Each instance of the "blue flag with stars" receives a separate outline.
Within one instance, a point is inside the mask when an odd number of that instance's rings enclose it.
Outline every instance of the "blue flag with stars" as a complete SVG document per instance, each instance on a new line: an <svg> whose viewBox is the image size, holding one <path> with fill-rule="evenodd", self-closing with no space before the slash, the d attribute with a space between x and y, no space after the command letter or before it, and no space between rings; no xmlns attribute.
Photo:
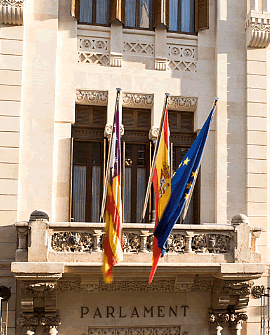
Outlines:
<svg viewBox="0 0 271 335"><path fill-rule="evenodd" d="M215 99L212 109L205 123L191 147L180 164L171 181L171 196L160 220L154 232L154 236L158 239L158 245L161 249L163 257L165 250L165 246L167 239L180 215L186 212L193 190L196 180L208 134L217 100Z"/></svg>

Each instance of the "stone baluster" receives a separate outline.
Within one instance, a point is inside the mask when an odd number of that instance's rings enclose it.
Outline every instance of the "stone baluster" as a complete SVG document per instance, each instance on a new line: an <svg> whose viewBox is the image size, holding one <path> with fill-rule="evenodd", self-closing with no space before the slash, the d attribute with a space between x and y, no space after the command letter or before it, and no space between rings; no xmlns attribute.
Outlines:
<svg viewBox="0 0 271 335"><path fill-rule="evenodd" d="M140 239L140 248L139 252L145 253L149 252L147 250L147 239L149 235L149 231L145 230L141 230Z"/></svg>
<svg viewBox="0 0 271 335"><path fill-rule="evenodd" d="M101 252L100 243L101 238L102 234L102 230L94 230L93 236L94 242L93 251L96 252Z"/></svg>
<svg viewBox="0 0 271 335"><path fill-rule="evenodd" d="M190 253L194 252L192 250L192 237L194 236L194 232L192 231L186 231L185 240L185 251L186 253Z"/></svg>
<svg viewBox="0 0 271 335"><path fill-rule="evenodd" d="M230 322L229 328L230 330L230 335L241 335L242 326L242 322L247 320L248 318L247 314L243 313L239 313L237 314L234 313L230 314L229 322Z"/></svg>
<svg viewBox="0 0 271 335"><path fill-rule="evenodd" d="M16 261L18 262L27 261L27 250L28 252L27 239L28 227L21 227L17 226L18 242L18 248L16 251Z"/></svg>

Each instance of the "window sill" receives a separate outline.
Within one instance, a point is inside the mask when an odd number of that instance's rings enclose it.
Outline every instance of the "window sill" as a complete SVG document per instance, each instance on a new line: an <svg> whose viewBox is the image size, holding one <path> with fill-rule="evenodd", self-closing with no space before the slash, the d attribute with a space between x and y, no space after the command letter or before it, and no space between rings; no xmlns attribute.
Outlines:
<svg viewBox="0 0 271 335"><path fill-rule="evenodd" d="M77 28L79 30L84 30L95 31L99 31L110 32L111 28L110 26L106 26L90 24L84 24L78 23Z"/></svg>

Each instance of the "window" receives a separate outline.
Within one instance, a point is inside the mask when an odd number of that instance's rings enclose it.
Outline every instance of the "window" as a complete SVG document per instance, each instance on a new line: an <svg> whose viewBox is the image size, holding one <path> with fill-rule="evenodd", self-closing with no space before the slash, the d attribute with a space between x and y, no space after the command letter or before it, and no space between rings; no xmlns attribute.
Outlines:
<svg viewBox="0 0 271 335"><path fill-rule="evenodd" d="M72 129L72 136L74 140L73 151L73 167L72 190L72 216L74 221L79 222L99 222L100 211L102 198L102 191L104 171L104 152L105 148L104 129L106 122L106 107L76 105L76 119Z"/></svg>
<svg viewBox="0 0 271 335"><path fill-rule="evenodd" d="M129 27L144 28L152 28L152 0L126 0L125 21L125 26Z"/></svg>
<svg viewBox="0 0 271 335"><path fill-rule="evenodd" d="M187 33L194 33L195 31L195 8L194 1L188 0L169 0L169 30L171 31L175 31Z"/></svg>
<svg viewBox="0 0 271 335"><path fill-rule="evenodd" d="M122 138L125 164L123 183L124 181L124 222L140 222L143 209L145 194L150 171L150 142L148 137L148 133L151 126L151 111L147 110L123 108L123 122L125 131ZM150 222L150 215L149 208L145 217L145 222Z"/></svg>
<svg viewBox="0 0 271 335"><path fill-rule="evenodd" d="M109 24L109 0L80 0L80 17L79 21L82 23Z"/></svg>
<svg viewBox="0 0 271 335"><path fill-rule="evenodd" d="M196 135L193 131L194 127L194 114L190 112L169 111L169 117L170 137L172 153L172 169L174 173L181 161L185 156L196 137ZM197 179L194 189L191 201L185 218L184 223L191 224L200 222L199 217L199 194L200 176L199 172Z"/></svg>

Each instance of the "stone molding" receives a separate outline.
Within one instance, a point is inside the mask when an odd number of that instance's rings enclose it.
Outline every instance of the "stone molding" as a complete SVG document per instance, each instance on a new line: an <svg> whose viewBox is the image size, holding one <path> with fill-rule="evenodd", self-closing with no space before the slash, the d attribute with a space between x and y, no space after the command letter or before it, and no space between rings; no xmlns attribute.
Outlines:
<svg viewBox="0 0 271 335"><path fill-rule="evenodd" d="M0 23L4 24L17 25L22 25L23 23L23 9L24 1L22 0L0 0Z"/></svg>
<svg viewBox="0 0 271 335"><path fill-rule="evenodd" d="M112 292L126 292L130 291L149 292L210 292L212 288L212 281L208 280L197 280L190 284L184 283L177 283L173 280L169 281L165 280L159 280L153 281L150 286L147 281L116 281L109 285L104 284L102 280L98 283L88 284L83 284L78 281L59 281L57 285L57 291L62 292L78 292L85 293Z"/></svg>
<svg viewBox="0 0 271 335"><path fill-rule="evenodd" d="M270 16L267 12L263 14L255 11L251 11L250 16L249 14L247 18L245 24L247 43L247 47L256 48L265 48L269 45L270 41Z"/></svg>
<svg viewBox="0 0 271 335"><path fill-rule="evenodd" d="M155 70L162 71L166 71L167 69L167 58L156 57L155 60Z"/></svg>
<svg viewBox="0 0 271 335"><path fill-rule="evenodd" d="M139 108L152 108L153 104L154 96L153 94L149 94L133 93L123 93L122 98L122 106L126 107Z"/></svg>
<svg viewBox="0 0 271 335"><path fill-rule="evenodd" d="M81 104L90 105L107 106L108 100L108 92L106 91L83 90L82 90L76 90L76 103Z"/></svg>
<svg viewBox="0 0 271 335"><path fill-rule="evenodd" d="M178 110L178 111L182 110L194 112L197 108L198 104L198 98L194 97L173 96L172 96L170 94L168 101L168 109L173 110Z"/></svg>
<svg viewBox="0 0 271 335"><path fill-rule="evenodd" d="M109 335L107 334L116 335L120 334L123 335L152 335L156 334L171 335L181 335L181 331L180 327L166 327L160 326L162 327L135 327L129 328L123 327L113 328L115 327L105 328L98 328L88 327L88 335L94 335L98 334L103 335Z"/></svg>
<svg viewBox="0 0 271 335"><path fill-rule="evenodd" d="M240 322L245 321L249 320L247 314L243 313L235 313L235 311L220 312L215 310L209 309L209 318L210 326L214 325L223 327L221 326L225 323L228 323L229 327L230 328L231 328L235 327L237 323L242 323Z"/></svg>
<svg viewBox="0 0 271 335"><path fill-rule="evenodd" d="M123 55L120 53L111 52L110 55L110 66L113 67L122 67L122 61Z"/></svg>

